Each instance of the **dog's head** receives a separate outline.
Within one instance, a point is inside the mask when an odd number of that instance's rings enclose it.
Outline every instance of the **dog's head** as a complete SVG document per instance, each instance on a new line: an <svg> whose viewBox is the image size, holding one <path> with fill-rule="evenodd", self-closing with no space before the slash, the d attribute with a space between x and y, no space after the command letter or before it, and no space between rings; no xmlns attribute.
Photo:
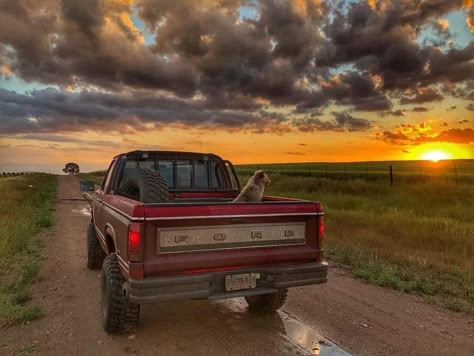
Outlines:
<svg viewBox="0 0 474 356"><path fill-rule="evenodd" d="M261 184L262 182L265 187L271 183L270 177L262 170L257 170L254 175L256 184Z"/></svg>

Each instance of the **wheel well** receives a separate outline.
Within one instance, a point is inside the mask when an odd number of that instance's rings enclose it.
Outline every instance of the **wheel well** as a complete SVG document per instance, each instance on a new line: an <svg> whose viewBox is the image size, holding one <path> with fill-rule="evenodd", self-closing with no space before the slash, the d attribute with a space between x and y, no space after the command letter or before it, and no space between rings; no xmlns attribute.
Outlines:
<svg viewBox="0 0 474 356"><path fill-rule="evenodd" d="M106 235L106 242L107 252L108 254L116 252L116 250L113 238L110 235Z"/></svg>

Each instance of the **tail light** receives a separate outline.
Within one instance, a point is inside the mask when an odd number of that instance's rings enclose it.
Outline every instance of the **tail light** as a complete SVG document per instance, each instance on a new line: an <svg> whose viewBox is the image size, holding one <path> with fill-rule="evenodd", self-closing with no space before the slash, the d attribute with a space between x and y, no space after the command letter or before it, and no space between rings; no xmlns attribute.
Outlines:
<svg viewBox="0 0 474 356"><path fill-rule="evenodd" d="M322 216L320 217L319 218L319 230L318 228L319 236L319 241L322 242L324 238L325 230L324 220Z"/></svg>
<svg viewBox="0 0 474 356"><path fill-rule="evenodd" d="M142 248L141 223L130 223L129 227L128 238L128 258L130 262L137 262L141 261L142 257Z"/></svg>

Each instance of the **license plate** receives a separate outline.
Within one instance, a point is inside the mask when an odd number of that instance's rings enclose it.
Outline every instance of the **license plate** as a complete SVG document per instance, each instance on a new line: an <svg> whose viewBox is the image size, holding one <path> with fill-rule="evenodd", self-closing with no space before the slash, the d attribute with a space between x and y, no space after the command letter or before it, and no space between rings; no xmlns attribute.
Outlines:
<svg viewBox="0 0 474 356"><path fill-rule="evenodd" d="M230 291L246 289L256 288L256 280L260 278L260 273L247 273L245 274L229 275L225 277L225 290Z"/></svg>

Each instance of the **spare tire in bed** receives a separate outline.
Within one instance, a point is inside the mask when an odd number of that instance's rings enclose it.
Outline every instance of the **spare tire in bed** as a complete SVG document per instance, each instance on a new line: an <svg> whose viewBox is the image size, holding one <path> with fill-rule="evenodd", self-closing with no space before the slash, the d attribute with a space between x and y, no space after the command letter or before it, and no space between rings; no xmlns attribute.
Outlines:
<svg viewBox="0 0 474 356"><path fill-rule="evenodd" d="M125 169L120 186L119 184L118 193L125 196L139 201L145 203L156 203L168 201L168 187L165 180L158 171L141 168Z"/></svg>

